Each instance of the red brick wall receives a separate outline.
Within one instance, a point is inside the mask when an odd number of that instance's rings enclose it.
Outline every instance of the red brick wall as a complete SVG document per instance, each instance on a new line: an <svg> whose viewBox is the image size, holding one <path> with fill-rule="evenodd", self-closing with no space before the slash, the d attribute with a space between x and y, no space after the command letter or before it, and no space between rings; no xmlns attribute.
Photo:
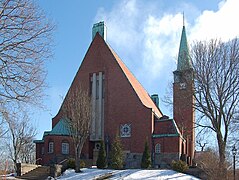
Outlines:
<svg viewBox="0 0 239 180"><path fill-rule="evenodd" d="M181 138L179 137L163 137L159 138L155 138L153 139L154 143L154 147L158 142L161 146L161 153L181 153L180 148Z"/></svg>
<svg viewBox="0 0 239 180"><path fill-rule="evenodd" d="M90 46L80 67L76 75L70 88L76 88L81 81L81 86L86 89L89 89L90 85L90 73L104 72L105 76L105 95L104 102L105 100L104 125L104 135L109 135L111 143L117 132L119 132L120 124L131 124L132 133L130 138L121 138L124 146L125 150L129 150L132 152L143 152L144 146L145 141L147 137L150 139L152 130L152 114L151 110L143 105L115 59L102 38L98 34ZM58 122L61 116L59 111L58 115L53 119L53 126ZM83 152L87 154L87 152L90 149L89 144L85 144ZM149 140L150 146L151 148L151 143Z"/></svg>
<svg viewBox="0 0 239 180"><path fill-rule="evenodd" d="M41 159L43 158L42 153L42 147L44 147L44 143L36 143L36 161L37 159L36 164L42 164L43 160Z"/></svg>
<svg viewBox="0 0 239 180"><path fill-rule="evenodd" d="M154 134L176 134L177 132L175 128L172 120L158 120L160 121L155 121L154 132Z"/></svg>
<svg viewBox="0 0 239 180"><path fill-rule="evenodd" d="M195 114L193 106L194 101L193 94L193 82L188 82L187 87L187 89L180 89L179 83L174 83L173 89L174 93L174 118L183 136L187 141L187 155L191 157L191 158L194 157L195 145L195 131L194 126L195 118Z"/></svg>
<svg viewBox="0 0 239 180"><path fill-rule="evenodd" d="M50 163L54 162L58 163L65 159L69 157L74 157L74 147L72 142L70 138L71 137L63 136L59 136L53 135L55 136L50 135L52 136L45 136L44 139L44 154L42 163L45 164L52 164ZM69 154L67 155L63 155L62 152L62 142L68 142L69 144ZM53 153L49 153L48 150L48 146L49 142L54 142L54 146Z"/></svg>

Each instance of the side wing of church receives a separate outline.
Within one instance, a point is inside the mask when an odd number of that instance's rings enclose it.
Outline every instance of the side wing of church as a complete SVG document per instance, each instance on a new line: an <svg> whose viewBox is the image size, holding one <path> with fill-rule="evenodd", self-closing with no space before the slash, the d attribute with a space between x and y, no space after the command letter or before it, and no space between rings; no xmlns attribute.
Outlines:
<svg viewBox="0 0 239 180"><path fill-rule="evenodd" d="M88 92L92 99L92 107L93 111L92 116L91 133L83 148L81 156L88 166L95 165L99 149L99 143L102 139L105 144L107 154L109 154L112 142L117 133L119 134L123 147L126 168L139 168L146 140L149 142L153 165L156 167L169 167L172 160L177 160L190 155L192 160L193 156L187 152L189 152L187 139L183 137L182 132L178 127L176 123L182 121L177 114L173 117L177 120L171 119L162 113L158 106L158 95L150 96L130 71L112 48L106 43L106 28L103 21L94 25L92 31L92 41L77 73L73 81L65 98L71 96L70 89L81 87ZM36 156L38 164L47 165L54 163L58 163L65 159L74 158L74 151L73 144L65 125L65 122L62 116L62 107L52 121L52 130L44 132L42 140L36 140ZM190 148L190 152L194 149ZM184 114L179 115L184 117Z"/></svg>

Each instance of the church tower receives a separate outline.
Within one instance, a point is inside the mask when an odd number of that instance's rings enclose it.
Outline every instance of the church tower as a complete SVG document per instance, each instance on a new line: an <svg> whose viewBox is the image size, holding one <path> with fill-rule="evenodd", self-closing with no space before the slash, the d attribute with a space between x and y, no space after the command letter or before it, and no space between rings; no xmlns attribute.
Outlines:
<svg viewBox="0 0 239 180"><path fill-rule="evenodd" d="M193 105L194 101L193 93L194 89L193 76L193 70L190 57L189 52L187 41L185 26L183 25L179 50L178 56L177 67L176 71L174 71L173 96L173 115L177 125L179 128L181 133L186 141L186 144L181 144L181 152L182 154L181 159L187 161L190 166L194 157L195 145L195 128L194 130L195 113Z"/></svg>

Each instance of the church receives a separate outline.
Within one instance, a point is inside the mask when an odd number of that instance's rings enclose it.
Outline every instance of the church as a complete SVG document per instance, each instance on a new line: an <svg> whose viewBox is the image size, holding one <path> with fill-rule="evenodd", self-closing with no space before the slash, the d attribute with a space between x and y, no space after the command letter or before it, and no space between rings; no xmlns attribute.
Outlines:
<svg viewBox="0 0 239 180"><path fill-rule="evenodd" d="M195 145L195 133L194 128L195 114L193 106L193 72L187 42L185 26L183 25L178 57L177 68L174 72L173 95L173 118L164 115L159 106L159 99L157 94L149 95L144 88L120 58L110 45L106 42L106 27L103 21L93 25L92 32L92 41L79 68L66 96L62 103L63 105L69 95L71 89L80 87L87 90L92 100L92 118L90 134L82 149L81 158L88 166L95 165L97 159L99 148L99 144L103 139L108 157L112 143L117 133L118 133L123 146L125 168L139 168L146 140L148 142L152 160L152 166L158 168L165 168L170 167L172 160L182 160L191 165L194 157ZM65 126L61 107L58 113L52 120L52 131L45 131L41 140L35 140L36 148L36 155L37 163L43 165L48 165L54 163L58 163L68 158L74 158L74 148L73 143Z"/></svg>

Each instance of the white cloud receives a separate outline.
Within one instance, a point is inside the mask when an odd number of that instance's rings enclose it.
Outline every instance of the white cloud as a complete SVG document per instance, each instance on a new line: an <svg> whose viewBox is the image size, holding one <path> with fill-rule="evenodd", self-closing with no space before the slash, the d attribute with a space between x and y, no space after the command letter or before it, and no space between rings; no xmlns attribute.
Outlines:
<svg viewBox="0 0 239 180"><path fill-rule="evenodd" d="M231 39L239 35L239 25L235 19L239 16L239 12L237 9L239 6L239 0L232 0L222 1L217 5L218 9L217 11L211 11L207 10L201 11L196 7L192 3L188 4L184 2L181 4L176 4L175 7L168 7L172 9L160 9L160 5L158 1L147 1L143 5L143 1L129 0L123 0L113 6L110 11L100 8L94 20L94 22L105 20L106 24L108 37L107 40L112 47L118 54L137 78L150 93L158 93L162 98L168 85L168 81L172 81L173 74L172 72L176 67L176 63L179 46L183 20L180 6L185 8L186 19L185 21L189 44L190 44L195 40L218 38L225 40ZM190 19L190 23L186 21Z"/></svg>
<svg viewBox="0 0 239 180"><path fill-rule="evenodd" d="M218 5L219 10L215 11L210 11L206 10L202 12L202 13L195 21L195 26L191 28L190 40L208 40L212 38L219 38L225 41L239 36L239 25L237 22L237 18L239 17L239 13L238 9L239 5L239 1L237 0L229 0L225 1L221 1Z"/></svg>
<svg viewBox="0 0 239 180"><path fill-rule="evenodd" d="M174 58L177 53L178 49L180 34L182 26L182 14L178 14L172 15L173 14L168 14L160 18L158 18L150 15L147 19L144 26L144 45L143 43L144 50L142 53L143 61L143 65L146 69L145 70L149 70L152 74L153 77L157 77L160 73L159 72L170 62L172 62L176 59Z"/></svg>
<svg viewBox="0 0 239 180"><path fill-rule="evenodd" d="M161 77L165 77L165 74L160 72L166 69L171 64L175 63L175 56L176 56L179 44L182 25L182 14L166 14L161 17L161 14L156 11L154 4L146 3L141 5L139 1L132 0L128 1L124 0L114 6L110 12L106 12L103 8L100 8L95 18L95 22L104 20L106 22L107 30L107 40L123 60L129 68L143 84L147 83L146 87L151 84L155 80ZM146 77L145 74L151 75ZM172 73L171 70L167 73Z"/></svg>
<svg viewBox="0 0 239 180"><path fill-rule="evenodd" d="M107 30L107 39L113 47L114 48L121 50L126 48L127 46L127 51L129 51L133 50L137 48L137 44L139 44L141 37L142 39L141 33L138 27L139 24L140 26L140 13L135 0L132 0L128 1L123 1L119 4L115 5L111 12L107 12L102 8L100 8L98 12L96 17L95 22L104 20L106 22Z"/></svg>

